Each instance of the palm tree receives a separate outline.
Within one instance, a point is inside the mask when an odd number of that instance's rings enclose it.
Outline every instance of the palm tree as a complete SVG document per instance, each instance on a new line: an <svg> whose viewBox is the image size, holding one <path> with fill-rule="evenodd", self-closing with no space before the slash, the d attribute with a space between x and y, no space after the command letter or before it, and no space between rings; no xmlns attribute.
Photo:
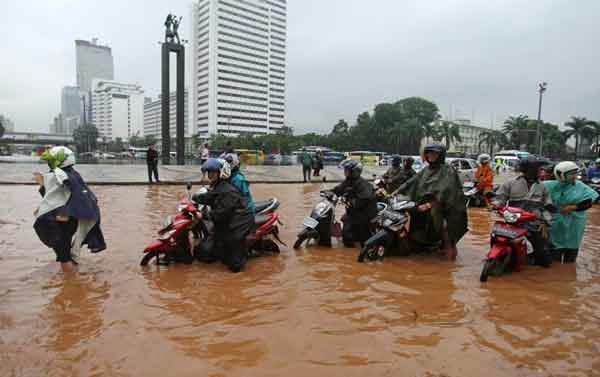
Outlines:
<svg viewBox="0 0 600 377"><path fill-rule="evenodd" d="M489 148L489 153L491 157L493 154L494 147L497 146L500 148L504 147L510 143L507 137L503 132L496 130L488 130L480 133L479 138L479 142L478 146L480 150L485 143Z"/></svg>
<svg viewBox="0 0 600 377"><path fill-rule="evenodd" d="M449 150L450 144L456 141L461 142L463 141L460 135L460 127L459 125L449 121L442 121L438 126L436 132L439 140L444 139L445 143L446 149Z"/></svg>
<svg viewBox="0 0 600 377"><path fill-rule="evenodd" d="M510 142L515 148L519 149L521 144L522 138L522 132L528 129L529 120L526 115L520 115L516 117L511 116L505 121L502 130L505 134L509 136Z"/></svg>
<svg viewBox="0 0 600 377"><path fill-rule="evenodd" d="M588 136L592 134L593 130L592 126L593 122L589 121L584 117L578 117L572 116L570 121L565 123L566 127L571 128L563 132L566 140L567 139L573 136L575 137L575 159L577 159L579 151L579 144L581 136Z"/></svg>
<svg viewBox="0 0 600 377"><path fill-rule="evenodd" d="M426 124L423 128L423 134L426 139L426 143L429 143L430 138L435 139L433 140L437 139L437 125L434 123L428 123L430 124Z"/></svg>
<svg viewBox="0 0 600 377"><path fill-rule="evenodd" d="M595 144L597 149L600 142L600 122L596 121L590 121L590 125L589 125L594 138L595 138ZM600 157L600 152L599 150L598 156Z"/></svg>

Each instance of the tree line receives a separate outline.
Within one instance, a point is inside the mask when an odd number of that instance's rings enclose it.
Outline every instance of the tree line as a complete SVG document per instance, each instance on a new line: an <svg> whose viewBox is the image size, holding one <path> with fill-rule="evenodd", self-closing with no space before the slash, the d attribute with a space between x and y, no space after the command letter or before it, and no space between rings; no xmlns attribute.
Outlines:
<svg viewBox="0 0 600 377"><path fill-rule="evenodd" d="M417 155L423 140L441 142L449 148L451 144L462 141L459 125L442 119L438 106L432 101L418 97L408 97L392 103L381 103L375 106L372 112L365 111L357 115L355 122L351 125L342 118L336 123L328 134L307 133L295 136L292 128L286 126L276 133L264 135L243 134L233 137L222 135L214 135L208 140L202 139L198 134L194 136L192 142L195 148L208 141L212 149L223 149L229 140L238 149L262 150L267 153L277 153L288 154L307 145L318 145L340 151L367 150L408 155ZM565 130L561 131L558 125L546 122L541 123L543 155L554 158L573 158L583 139L594 140L597 144L600 139L600 123L581 117L573 117L563 125ZM536 153L538 149L537 131L538 121L525 115L518 115L507 118L500 130L489 129L481 132L475 146L478 151L492 154L501 149L520 149ZM98 149L98 131L93 125L87 124L77 128L73 134L78 151L91 151ZM118 138L114 140L104 141L104 149L113 152L125 150L126 144L139 147L146 146L157 141L153 136L141 137L137 135L129 138L128 142ZM575 152L566 143L571 137L575 137Z"/></svg>

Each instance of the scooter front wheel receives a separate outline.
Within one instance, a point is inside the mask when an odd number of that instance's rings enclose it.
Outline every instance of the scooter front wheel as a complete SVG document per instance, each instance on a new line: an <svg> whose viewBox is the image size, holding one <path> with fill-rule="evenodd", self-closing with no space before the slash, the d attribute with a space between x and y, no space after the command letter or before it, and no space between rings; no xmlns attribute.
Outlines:
<svg viewBox="0 0 600 377"><path fill-rule="evenodd" d="M374 261L382 258L386 250L382 250L380 249L384 247L381 245L373 244L375 245L365 245L362 249L358 257L358 262L360 263L364 262L365 257L369 260Z"/></svg>
<svg viewBox="0 0 600 377"><path fill-rule="evenodd" d="M298 237L293 246L294 249L299 249L304 241L308 238L308 233L305 228L298 236Z"/></svg>
<svg viewBox="0 0 600 377"><path fill-rule="evenodd" d="M144 255L140 263L140 266L146 266L154 257L158 258L159 254L158 252L154 251L153 252L149 252Z"/></svg>

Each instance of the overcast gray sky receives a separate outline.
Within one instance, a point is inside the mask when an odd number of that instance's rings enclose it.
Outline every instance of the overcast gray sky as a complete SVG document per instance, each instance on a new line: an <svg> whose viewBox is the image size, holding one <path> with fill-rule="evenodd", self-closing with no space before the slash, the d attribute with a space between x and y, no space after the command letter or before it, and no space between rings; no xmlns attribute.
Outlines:
<svg viewBox="0 0 600 377"><path fill-rule="evenodd" d="M394 101L407 96L421 96L435 101L445 116L468 117L483 125L489 125L493 116L497 128L508 115L527 114L535 118L537 111L537 82L548 81L549 87L544 98L543 119L563 124L572 114L600 120L600 53L600 0L419 0L288 0L288 44L287 121L298 131L328 132L340 117L353 123L358 113L372 109L377 103ZM149 96L156 96L160 87L160 61L158 41L162 38L164 17L169 11L185 16L181 26L185 34L189 25L189 0L88 0L1 0L0 51L0 113L8 114L15 122L18 130L46 131L51 120L60 110L60 91L63 86L75 84L75 39L98 37L113 48L116 80L141 83Z"/></svg>

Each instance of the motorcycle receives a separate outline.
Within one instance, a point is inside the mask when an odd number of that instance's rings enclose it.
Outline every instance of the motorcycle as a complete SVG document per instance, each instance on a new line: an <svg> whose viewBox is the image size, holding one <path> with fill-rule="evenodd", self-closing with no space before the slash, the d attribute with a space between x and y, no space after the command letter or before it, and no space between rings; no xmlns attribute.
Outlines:
<svg viewBox="0 0 600 377"><path fill-rule="evenodd" d="M541 222L548 224L548 220L532 212L516 207L505 206L497 209L497 213L501 216L501 220L496 221L491 232L491 247L487 255L481 272L480 279L481 282L486 282L489 276L499 276L505 272L514 271L521 271L524 266L528 264L529 255L533 253L533 247L526 237L529 232L526 224L534 222Z"/></svg>
<svg viewBox="0 0 600 377"><path fill-rule="evenodd" d="M588 186L590 187L600 194L600 178L596 177L594 177L588 182ZM596 202L596 203L600 202L600 197L599 197Z"/></svg>
<svg viewBox="0 0 600 377"><path fill-rule="evenodd" d="M335 211L339 199L336 194L330 191L321 191L319 195L323 198L313 208L310 215L303 220L303 228L298 235L296 241L293 246L294 249L299 249L304 241L315 240L319 245L331 247L331 240L332 234L337 238L341 237L341 224L336 220Z"/></svg>
<svg viewBox="0 0 600 377"><path fill-rule="evenodd" d="M379 260L383 260L384 256L393 248L399 245L401 241L408 236L410 229L410 211L416 207L415 203L411 201L405 200L400 196L395 196L389 200L389 206L382 203L378 203L378 215L371 221L375 225L376 233L366 241L358 256L358 262L363 263L366 257L370 261Z"/></svg>
<svg viewBox="0 0 600 377"><path fill-rule="evenodd" d="M467 207L471 206L478 207L482 206L485 202L482 193L477 186L475 182L468 181L463 183L463 192L466 199L466 205Z"/></svg>
<svg viewBox="0 0 600 377"><path fill-rule="evenodd" d="M164 220L162 228L158 232L158 238L144 249L144 255L140 263L141 266L145 266L155 257L158 264L167 264L180 261L190 265L197 256L195 252L203 241L207 240L214 226L210 220L210 207L193 202L191 195L191 184L187 184L187 197L180 202L177 207L177 215L169 216ZM280 205L276 198L258 204L254 228L246 239L249 256L255 256L266 253L273 253L278 254L280 250L276 240L279 244L286 245L279 239L279 226L281 222L275 209ZM208 190L202 187L201 192Z"/></svg>

